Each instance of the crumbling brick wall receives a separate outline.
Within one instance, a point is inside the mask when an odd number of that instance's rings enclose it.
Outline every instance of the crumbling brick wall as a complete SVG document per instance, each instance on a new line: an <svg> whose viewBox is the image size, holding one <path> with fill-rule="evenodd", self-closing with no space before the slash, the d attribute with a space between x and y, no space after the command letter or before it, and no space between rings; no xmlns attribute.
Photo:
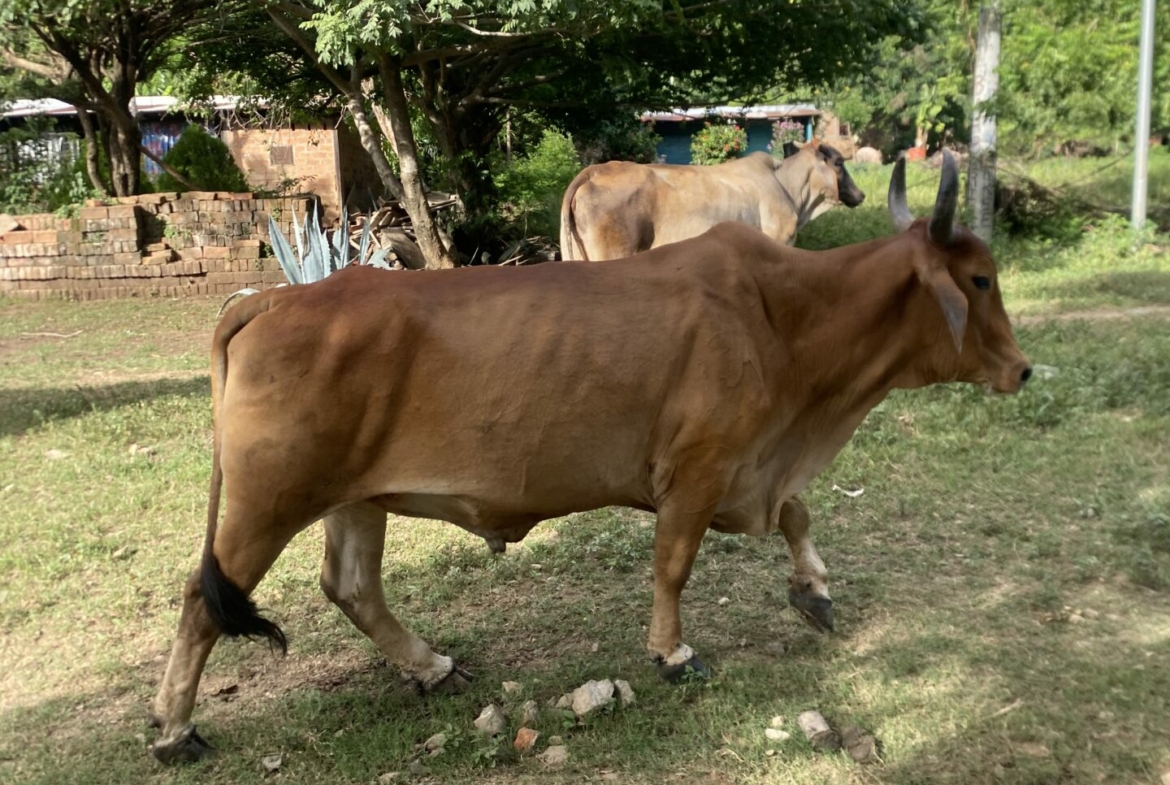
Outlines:
<svg viewBox="0 0 1170 785"><path fill-rule="evenodd" d="M0 294L23 299L92 299L199 294L227 294L243 287L266 287L287 281L267 246L267 221L271 214L287 237L291 235L293 209L302 223L308 209L317 209L314 200L307 198L258 199L253 195L217 192L191 192L183 194L152 194L115 200L108 204L92 202L75 218L60 218L51 214L17 216L19 227L0 234Z"/></svg>

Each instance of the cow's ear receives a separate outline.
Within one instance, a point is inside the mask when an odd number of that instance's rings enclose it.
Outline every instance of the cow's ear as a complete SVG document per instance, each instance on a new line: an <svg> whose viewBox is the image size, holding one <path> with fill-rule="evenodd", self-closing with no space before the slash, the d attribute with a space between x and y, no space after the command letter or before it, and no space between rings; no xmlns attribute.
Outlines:
<svg viewBox="0 0 1170 785"><path fill-rule="evenodd" d="M938 264L929 266L917 266L916 271L920 282L927 288L938 303L942 310L956 347L957 352L961 355L967 320L968 301L953 279L945 265Z"/></svg>

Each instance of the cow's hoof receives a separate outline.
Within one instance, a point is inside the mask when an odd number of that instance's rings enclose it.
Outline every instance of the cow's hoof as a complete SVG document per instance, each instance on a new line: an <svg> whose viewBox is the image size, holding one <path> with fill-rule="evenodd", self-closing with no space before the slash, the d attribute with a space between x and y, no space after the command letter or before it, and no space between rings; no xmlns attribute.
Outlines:
<svg viewBox="0 0 1170 785"><path fill-rule="evenodd" d="M809 593L802 593L790 590L788 597L789 603L808 624L820 632L834 632L834 626L832 602L829 598Z"/></svg>
<svg viewBox="0 0 1170 785"><path fill-rule="evenodd" d="M163 764L188 763L197 761L212 753L213 749L197 732L195 726L191 725L176 735L170 738L159 739L151 747L151 754Z"/></svg>
<svg viewBox="0 0 1170 785"><path fill-rule="evenodd" d="M445 676L429 685L421 686L421 691L426 694L433 695L450 695L462 693L469 689L474 678L470 672L453 663L452 670Z"/></svg>
<svg viewBox="0 0 1170 785"><path fill-rule="evenodd" d="M682 663L670 664L664 660L657 663L658 672L661 677L672 684L684 683L691 680L705 680L711 677L711 671L695 654Z"/></svg>

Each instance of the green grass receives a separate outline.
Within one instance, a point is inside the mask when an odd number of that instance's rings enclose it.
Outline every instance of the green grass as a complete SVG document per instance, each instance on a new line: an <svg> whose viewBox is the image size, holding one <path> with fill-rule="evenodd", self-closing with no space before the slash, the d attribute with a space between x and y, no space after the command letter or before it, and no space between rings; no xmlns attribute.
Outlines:
<svg viewBox="0 0 1170 785"><path fill-rule="evenodd" d="M1039 370L1024 395L991 399L975 388L942 387L893 395L870 415L855 438L806 494L837 606L839 632L823 637L804 627L785 606L789 559L782 539L709 535L683 600L687 639L717 671L713 681L676 688L660 682L643 654L650 609L651 516L616 508L547 522L502 557L492 557L481 541L446 523L392 520L383 583L398 617L479 676L467 695L417 698L316 587L323 540L318 526L297 537L258 590L256 599L282 622L292 643L286 659L248 642L220 642L208 665L194 719L219 754L204 764L165 769L148 756L146 715L177 622L179 589L201 550L210 454L210 418L205 355L218 301L203 300L0 305L0 625L0 782L371 783L383 772L406 772L416 744L444 729L455 737L446 754L428 761L431 782L620 782L871 783L1039 783L1156 782L1170 761L1170 465L1170 319L1164 311L1111 318L1035 318L1017 326L1018 339ZM469 724L506 680L520 681L540 703L602 676L630 680L639 702L570 727L556 711L543 713L536 729L565 737L572 759L559 773L472 735ZM1072 308L1160 303L1131 294L1109 300L1088 282L1141 264L1105 243L1076 266L1073 250L1059 258L1072 293L1064 295L1006 239L1005 292L1017 309L1040 314ZM880 739L883 763L862 768L842 754L816 754L791 725L808 708L818 708L835 726L863 725ZM762 733L774 715L784 716L795 738L776 745ZM838 212L876 230L880 215L862 210ZM913 174L920 209L934 172ZM282 772L267 777L259 760L282 753ZM866 490L850 499L832 485Z"/></svg>

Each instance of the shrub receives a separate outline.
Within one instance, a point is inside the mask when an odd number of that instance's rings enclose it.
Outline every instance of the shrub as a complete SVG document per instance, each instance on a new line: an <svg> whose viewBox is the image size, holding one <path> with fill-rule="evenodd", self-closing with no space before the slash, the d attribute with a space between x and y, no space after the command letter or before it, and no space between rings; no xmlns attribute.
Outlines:
<svg viewBox="0 0 1170 785"><path fill-rule="evenodd" d="M785 119L773 124L772 154L776 157L783 157L786 145L803 142L805 138L805 128L803 124L796 120Z"/></svg>
<svg viewBox="0 0 1170 785"><path fill-rule="evenodd" d="M747 132L736 124L713 124L709 122L693 137L691 145L692 163L706 165L718 164L742 156L747 146Z"/></svg>
<svg viewBox="0 0 1170 785"><path fill-rule="evenodd" d="M163 158L166 163L185 177L200 190L240 192L249 190L245 177L232 158L227 146L220 140L210 135L199 125L190 125ZM189 189L164 172L157 178L155 186L158 191L185 191Z"/></svg>
<svg viewBox="0 0 1170 785"><path fill-rule="evenodd" d="M580 168L571 138L554 131L545 130L540 141L529 155L514 161L495 176L495 184L499 194L501 214L505 220L522 225L526 234L530 232L556 238L559 234L560 202L564 192Z"/></svg>
<svg viewBox="0 0 1170 785"><path fill-rule="evenodd" d="M657 145L661 138L649 123L643 122L631 115L604 120L592 127L572 132L583 166L614 160L642 163L654 163L657 159Z"/></svg>
<svg viewBox="0 0 1170 785"><path fill-rule="evenodd" d="M0 133L0 213L25 214L57 211L82 202L92 195L93 190L86 175L83 151L73 155L66 154L76 137L71 134L53 134L55 126L52 122L31 122L28 128L16 128ZM59 146L62 139L68 140L64 146Z"/></svg>

